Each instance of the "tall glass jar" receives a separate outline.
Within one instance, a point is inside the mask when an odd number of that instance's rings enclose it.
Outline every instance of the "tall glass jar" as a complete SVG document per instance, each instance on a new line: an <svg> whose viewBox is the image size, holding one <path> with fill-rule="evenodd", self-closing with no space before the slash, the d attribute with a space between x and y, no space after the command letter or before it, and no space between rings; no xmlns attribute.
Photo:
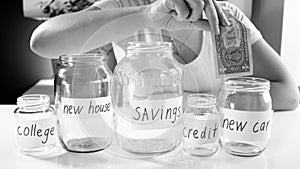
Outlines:
<svg viewBox="0 0 300 169"><path fill-rule="evenodd" d="M127 55L117 66L114 73L113 99L116 107L116 137L117 141L122 148L132 153L142 155L155 155L168 152L176 148L179 144L182 137L182 98L182 70L172 55L172 44L168 42L150 42L128 42Z"/></svg>
<svg viewBox="0 0 300 169"><path fill-rule="evenodd" d="M219 133L220 128L219 127L219 120L220 122L219 116L216 105L216 96L209 94L190 94L187 98L187 107L184 114L184 123L183 134L184 138L183 142L183 147L184 151L190 155L197 156L206 157L215 154L218 149Z"/></svg>
<svg viewBox="0 0 300 169"><path fill-rule="evenodd" d="M113 136L113 114L111 98L111 73L107 66L107 58L105 55L91 54L87 54L83 55L68 55L59 57L60 64L59 69L55 77L55 103L57 110L57 115L59 123L58 127L59 139L63 147L67 150L73 152L93 152L105 149L111 144Z"/></svg>
<svg viewBox="0 0 300 169"><path fill-rule="evenodd" d="M241 156L253 156L261 154L266 148L269 142L271 135L271 129L273 112L272 107L272 102L269 91L270 89L270 82L265 79L253 77L240 77L236 78L228 78L224 80L221 92L219 98L219 106L222 117L221 124L220 142L223 150L230 154Z"/></svg>

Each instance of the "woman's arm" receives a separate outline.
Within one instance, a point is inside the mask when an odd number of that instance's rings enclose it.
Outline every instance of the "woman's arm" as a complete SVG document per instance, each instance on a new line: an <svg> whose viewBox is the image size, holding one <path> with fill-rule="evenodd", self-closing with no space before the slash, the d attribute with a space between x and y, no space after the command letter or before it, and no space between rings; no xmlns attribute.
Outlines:
<svg viewBox="0 0 300 169"><path fill-rule="evenodd" d="M219 30L219 23L226 25L228 22L223 12L214 2L216 0L204 0L205 4L201 1L197 0L191 0L187 1L181 0L158 0L151 4L137 7L131 7L100 10L95 10L96 7L74 13L61 15L50 19L42 24L33 32L30 43L32 51L43 57L52 58L56 58L63 54L78 53L83 53L89 51L113 41L118 41L127 37L142 29L152 27L161 28L170 30L191 29L199 29L209 31L211 25L213 33ZM209 22L200 18L203 9L207 15Z"/></svg>
<svg viewBox="0 0 300 169"><path fill-rule="evenodd" d="M298 88L295 81L289 72L286 66L279 55L272 49L264 39L261 39L252 45L253 62L254 68L254 72L253 76L265 78L271 81L271 91L270 89L273 105L273 110L293 110L298 106L299 102L299 93Z"/></svg>
<svg viewBox="0 0 300 169"><path fill-rule="evenodd" d="M250 31L250 37L249 41L252 45L253 64L254 68L253 76L257 77L261 77L267 79L271 81L271 89L270 91L273 103L273 110L291 110L296 108L299 103L299 92L296 83L291 75L288 70L281 58L273 49L262 37L260 33L256 28L252 22L245 16L243 12L234 5L230 3L226 2L220 2L219 4L225 8L230 9L236 18L240 20Z"/></svg>
<svg viewBox="0 0 300 169"><path fill-rule="evenodd" d="M143 29L148 26L144 15L145 9L144 5L139 7L135 7L115 9L105 10L85 10L74 13L61 15L50 19L42 24L37 28L34 31L32 35L30 44L33 51L43 57L52 58L56 58L63 54L78 53L83 53L104 45L110 42L118 40L133 34L135 31Z"/></svg>

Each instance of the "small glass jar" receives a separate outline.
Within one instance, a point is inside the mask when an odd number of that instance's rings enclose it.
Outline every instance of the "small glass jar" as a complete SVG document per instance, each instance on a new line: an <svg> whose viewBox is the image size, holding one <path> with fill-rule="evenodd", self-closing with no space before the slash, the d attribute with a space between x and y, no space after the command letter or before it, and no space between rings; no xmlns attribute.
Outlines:
<svg viewBox="0 0 300 169"><path fill-rule="evenodd" d="M54 110L50 105L50 100L47 95L33 94L28 95L24 95L17 98L17 108L14 112L14 116L16 124L15 128L16 144L19 150L24 154L34 156L43 156L47 154L56 144L57 138L57 121Z"/></svg>
<svg viewBox="0 0 300 169"><path fill-rule="evenodd" d="M80 54L78 55L66 55L59 58L60 63L59 69L55 77L55 102L59 124L59 139L64 149L73 152L94 152L102 150L108 147L112 143L113 133L113 122L114 114L112 109L111 94L111 73L107 66L107 58L105 55L93 54Z"/></svg>
<svg viewBox="0 0 300 169"><path fill-rule="evenodd" d="M219 121L220 121L218 112L216 106L216 96L209 94L189 94L187 100L187 107L184 114L184 121L183 136L184 138L182 143L184 151L190 155L196 156L205 157L211 156L216 153L218 149L219 131Z"/></svg>
<svg viewBox="0 0 300 169"><path fill-rule="evenodd" d="M219 98L219 107L222 118L221 123L220 143L224 151L230 154L241 156L255 156L261 154L266 148L269 142L271 135L272 115L273 117L272 102L271 97L269 92L270 88L270 82L265 79L253 77L238 77L236 78L228 78L224 80Z"/></svg>
<svg viewBox="0 0 300 169"><path fill-rule="evenodd" d="M182 94L182 69L173 57L172 52L172 44L168 42L158 42L150 41L148 42L129 42L128 44L126 57L119 63L115 69L113 96L116 109L116 139L120 146L125 150L134 154L143 155L156 155L168 152L176 148L179 144L182 137L182 102L183 98Z"/></svg>

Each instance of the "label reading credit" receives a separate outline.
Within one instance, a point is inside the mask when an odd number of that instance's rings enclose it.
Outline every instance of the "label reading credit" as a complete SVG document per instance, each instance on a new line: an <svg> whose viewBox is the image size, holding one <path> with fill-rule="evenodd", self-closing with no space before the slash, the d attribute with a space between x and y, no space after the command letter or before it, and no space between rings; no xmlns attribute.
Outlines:
<svg viewBox="0 0 300 169"><path fill-rule="evenodd" d="M184 123L183 134L185 142L189 144L199 145L213 143L217 142L219 137L219 119L217 115L210 114L202 115L203 116L191 115L185 114Z"/></svg>

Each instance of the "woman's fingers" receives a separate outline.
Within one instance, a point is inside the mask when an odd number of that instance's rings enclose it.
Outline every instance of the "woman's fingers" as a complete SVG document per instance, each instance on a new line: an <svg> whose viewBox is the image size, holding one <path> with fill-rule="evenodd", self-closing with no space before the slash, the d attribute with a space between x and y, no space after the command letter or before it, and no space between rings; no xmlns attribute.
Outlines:
<svg viewBox="0 0 300 169"><path fill-rule="evenodd" d="M216 11L214 3L213 4L212 0L204 0L205 5L204 6L204 10L206 14L207 18L209 21L209 23L211 27L211 29L214 34L219 34L220 32L219 23L218 14L217 16L217 11Z"/></svg>
<svg viewBox="0 0 300 169"><path fill-rule="evenodd" d="M204 3L203 0L184 0L189 7L190 13L189 17L186 19L189 21L196 21L200 19L201 19L202 13L204 7Z"/></svg>
<svg viewBox="0 0 300 169"><path fill-rule="evenodd" d="M223 11L220 6L219 6L215 0L212 0L212 2L213 2L218 16L219 20L222 24L224 26L229 26L230 24Z"/></svg>
<svg viewBox="0 0 300 169"><path fill-rule="evenodd" d="M200 19L201 17L204 6L204 2L201 0L166 0L166 2L167 6L172 10L171 14L172 13L178 21L196 21Z"/></svg>
<svg viewBox="0 0 300 169"><path fill-rule="evenodd" d="M175 30L173 31L179 30L183 30L196 29L206 31L210 31L210 26L208 20L200 19L199 19L196 21L188 21L184 20L174 19L173 16L170 16L170 17L166 23L167 23L165 27L168 30Z"/></svg>
<svg viewBox="0 0 300 169"><path fill-rule="evenodd" d="M220 25L226 26L229 25L225 15L220 6L213 0L159 0L149 7L152 7L147 10L153 12L151 13L159 12L163 13L159 15L152 15L155 17L151 17L158 26L173 30L186 29L200 29L206 31L211 31L215 34L220 34ZM204 9L206 16L208 20L201 19Z"/></svg>
<svg viewBox="0 0 300 169"><path fill-rule="evenodd" d="M185 2L184 0L172 0L171 3L172 8L171 6L171 8L175 11L176 15L176 17L177 17L181 20L186 20L188 18L189 14L190 13L189 8Z"/></svg>

